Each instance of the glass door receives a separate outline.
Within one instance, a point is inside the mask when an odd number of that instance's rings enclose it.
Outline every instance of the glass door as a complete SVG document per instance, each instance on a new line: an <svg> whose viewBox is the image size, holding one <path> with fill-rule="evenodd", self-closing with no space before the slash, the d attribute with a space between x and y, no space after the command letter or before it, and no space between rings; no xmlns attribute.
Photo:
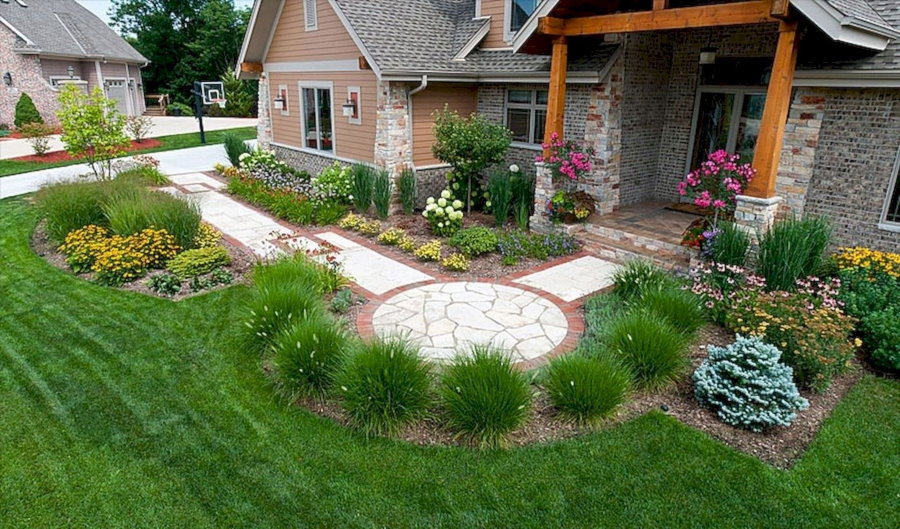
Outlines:
<svg viewBox="0 0 900 529"><path fill-rule="evenodd" d="M688 171L694 169L714 151L723 149L729 152L740 154L742 161L748 162L752 160L765 101L765 90L760 88L724 87L701 87L697 100L694 119L692 143Z"/></svg>

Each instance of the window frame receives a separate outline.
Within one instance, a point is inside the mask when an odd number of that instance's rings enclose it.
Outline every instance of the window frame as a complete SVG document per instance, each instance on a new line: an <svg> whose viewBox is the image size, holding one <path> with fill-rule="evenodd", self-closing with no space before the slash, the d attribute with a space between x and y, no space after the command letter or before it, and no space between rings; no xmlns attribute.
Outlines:
<svg viewBox="0 0 900 529"><path fill-rule="evenodd" d="M82 81L80 76L69 77L68 75L63 76L51 75L49 78L50 85L55 88L59 87L63 84L59 81Z"/></svg>
<svg viewBox="0 0 900 529"><path fill-rule="evenodd" d="M536 127L537 123L536 118L538 111L542 111L547 112L547 104L542 104L538 103L538 93L544 91L549 93L549 89L539 88L518 88L507 86L504 92L503 122L505 127L509 128L509 110L529 110L528 141L513 140L513 146L529 148L539 148L543 144L544 138L536 138ZM531 99L531 103L514 103L510 102L509 95L511 91L530 91Z"/></svg>
<svg viewBox="0 0 900 529"><path fill-rule="evenodd" d="M897 196L898 204L898 214L900 214L900 146L897 153L891 176L889 180L887 191L878 228L889 231L900 232L900 219L896 220L889 220L888 215L890 211L890 207L895 195Z"/></svg>
<svg viewBox="0 0 900 529"><path fill-rule="evenodd" d="M298 81L298 91L300 103L300 116L301 148L312 153L329 155L328 154L336 155L336 147L334 95L334 83L330 81ZM309 147L306 129L306 118L307 114L306 103L306 99L303 92L304 88L314 90L316 104L318 105L318 90L329 89L331 128L330 134L331 142L331 150L325 150L321 148L323 142L321 137L317 138L317 148ZM316 108L316 130L321 131L321 119L320 112Z"/></svg>
<svg viewBox="0 0 900 529"><path fill-rule="evenodd" d="M522 28L513 31L511 27L513 18L513 5L516 0L505 0L504 17L504 26L503 24L504 37L507 42L512 42L513 38ZM537 0L533 9L529 16L529 18L535 13L542 2L542 0Z"/></svg>
<svg viewBox="0 0 900 529"><path fill-rule="evenodd" d="M305 31L314 31L318 29L317 4L318 0L301 0L303 3L303 11ZM310 17L313 23L310 26ZM311 8L311 17L309 12L309 8Z"/></svg>

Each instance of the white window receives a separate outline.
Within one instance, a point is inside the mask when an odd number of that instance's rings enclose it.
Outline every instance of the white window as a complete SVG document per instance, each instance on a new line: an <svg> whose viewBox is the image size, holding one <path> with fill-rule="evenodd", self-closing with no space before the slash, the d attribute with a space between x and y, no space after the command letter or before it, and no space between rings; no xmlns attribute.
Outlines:
<svg viewBox="0 0 900 529"><path fill-rule="evenodd" d="M349 123L359 125L362 123L361 116L361 91L359 87L355 86L349 86L348 89L347 102L353 104L353 114L348 117Z"/></svg>
<svg viewBox="0 0 900 529"><path fill-rule="evenodd" d="M60 86L63 83L69 81L79 81L81 80L80 76L68 77L70 76L50 76L50 82L51 86L56 87Z"/></svg>
<svg viewBox="0 0 900 529"><path fill-rule="evenodd" d="M304 0L304 7L305 29L309 31L317 29L317 0Z"/></svg>
<svg viewBox="0 0 900 529"><path fill-rule="evenodd" d="M508 0L507 9L507 30L510 35L514 34L520 30L531 15L535 10L540 1L538 0Z"/></svg>
<svg viewBox="0 0 900 529"><path fill-rule="evenodd" d="M543 142L547 110L548 90L509 89L506 94L505 115L505 125L513 132L513 141L521 143L534 144L539 144Z"/></svg>
<svg viewBox="0 0 900 529"><path fill-rule="evenodd" d="M883 222L893 227L900 227L900 174L900 150L898 150L897 160L896 160L888 189L888 193L884 209L883 218Z"/></svg>
<svg viewBox="0 0 900 529"><path fill-rule="evenodd" d="M280 110L282 116L290 116L290 100L288 90L288 85L284 84L280 84L278 87L278 92L275 101L275 108Z"/></svg>
<svg viewBox="0 0 900 529"><path fill-rule="evenodd" d="M334 140L333 125L334 121L333 108L333 83L300 83L300 94L302 107L301 130L303 137L303 143L306 148L330 152L334 152Z"/></svg>

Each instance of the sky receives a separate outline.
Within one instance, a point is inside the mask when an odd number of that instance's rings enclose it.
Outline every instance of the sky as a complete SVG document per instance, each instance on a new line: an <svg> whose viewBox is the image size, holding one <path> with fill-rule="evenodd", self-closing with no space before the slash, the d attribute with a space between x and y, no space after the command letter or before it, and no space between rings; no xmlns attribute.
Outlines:
<svg viewBox="0 0 900 529"><path fill-rule="evenodd" d="M109 0L76 0L80 3L99 16L103 20L108 23L109 19L108 12L111 1ZM248 6L252 5L253 0L235 0L235 4L239 7Z"/></svg>

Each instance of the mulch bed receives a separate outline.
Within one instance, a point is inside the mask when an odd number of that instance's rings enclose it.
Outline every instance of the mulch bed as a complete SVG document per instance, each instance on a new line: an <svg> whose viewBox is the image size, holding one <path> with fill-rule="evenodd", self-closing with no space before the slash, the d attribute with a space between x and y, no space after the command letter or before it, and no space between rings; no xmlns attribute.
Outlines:
<svg viewBox="0 0 900 529"><path fill-rule="evenodd" d="M232 260L231 264L222 268L230 271L234 278L233 282L227 285L221 285L198 292L192 292L189 286L190 280L182 280L182 289L180 293L174 296L166 296L152 291L147 285L151 277L165 273L165 270L151 270L144 277L116 288L120 290L142 293L147 295L176 301L222 289L235 284L249 282L249 274L252 268L258 261L248 250L235 245L224 238L220 242L228 251ZM34 252L55 267L68 273L85 280L92 281L93 273L74 274L65 260L65 255L56 250L56 245L50 241L45 228L47 222L42 220L37 226L32 234L31 245Z"/></svg>
<svg viewBox="0 0 900 529"><path fill-rule="evenodd" d="M41 155L29 155L7 159L11 161L37 163L53 163L79 160L65 151L54 151ZM160 147L162 144L158 139L149 138L138 142L132 140L129 146L122 149L126 152L136 152Z"/></svg>

